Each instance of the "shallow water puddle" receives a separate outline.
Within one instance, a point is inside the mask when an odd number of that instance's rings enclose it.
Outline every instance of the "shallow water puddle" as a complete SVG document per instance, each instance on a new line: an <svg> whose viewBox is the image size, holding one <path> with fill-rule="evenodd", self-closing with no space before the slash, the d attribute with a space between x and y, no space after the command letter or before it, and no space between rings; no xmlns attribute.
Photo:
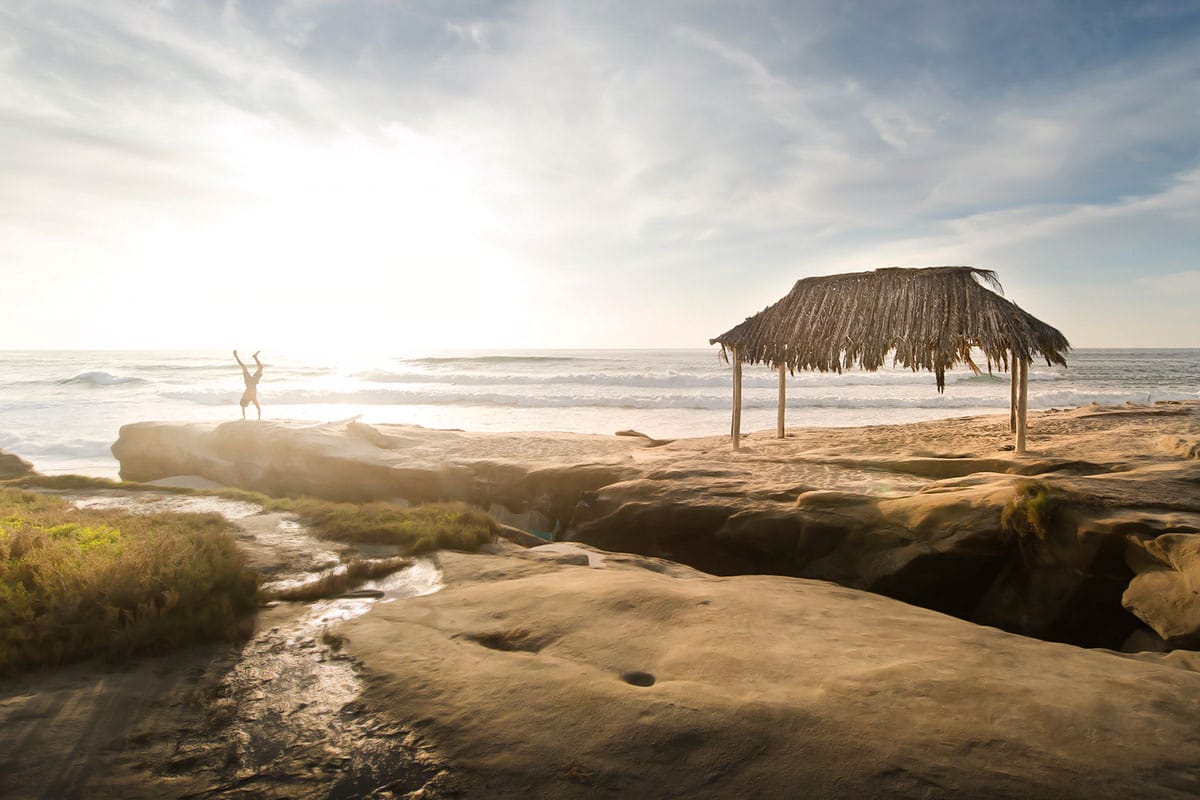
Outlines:
<svg viewBox="0 0 1200 800"><path fill-rule="evenodd" d="M65 493L65 497L76 506L82 508L118 508L143 513L171 512L176 513L219 513L231 522L262 513L263 509L254 503L207 496L164 494L153 492L122 492L118 494L87 494Z"/></svg>
<svg viewBox="0 0 1200 800"><path fill-rule="evenodd" d="M223 682L215 712L228 720L229 749L226 758L237 763L237 775L274 782L308 780L311 772L338 774L333 795L370 788L395 768L412 771L420 758L414 743L394 743L394 733L381 735L379 722L371 719L354 702L363 688L353 662L337 654L341 642L328 629L365 613L376 603L433 593L442 588L441 573L431 561L422 560L384 579L366 582L361 588L383 592L383 598L335 598L306 604L286 603L264 612L264 623L273 625L252 638ZM298 752L309 754L301 765L287 755Z"/></svg>

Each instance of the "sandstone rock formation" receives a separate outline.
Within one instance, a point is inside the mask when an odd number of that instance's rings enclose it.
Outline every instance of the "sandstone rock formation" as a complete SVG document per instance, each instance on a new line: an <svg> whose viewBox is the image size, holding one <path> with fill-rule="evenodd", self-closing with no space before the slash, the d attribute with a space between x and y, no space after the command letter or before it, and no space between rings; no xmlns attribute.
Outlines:
<svg viewBox="0 0 1200 800"><path fill-rule="evenodd" d="M540 434L484 434L353 423L312 426L285 422L143 423L125 426L114 449L126 478L147 480L185 473L270 493L306 493L338 499L462 500L490 509L506 522L560 539L681 562L716 575L761 573L823 579L887 595L977 622L1051 640L1116 648L1134 636L1132 646L1194 646L1200 625L1191 592L1196 536L1200 536L1200 403L1167 403L1150 406L1088 407L1034 414L1029 453L1021 457L1001 449L1008 442L1007 417L985 417L856 429L796 429L783 441L764 434L749 435L735 452L723 436L663 443L646 438Z"/></svg>
<svg viewBox="0 0 1200 800"><path fill-rule="evenodd" d="M444 758L466 797L597 797L1177 798L1200 791L1200 674L1185 669L1197 656L1182 652L1134 657L1017 637L874 595L816 581L770 576L714 577L636 557L605 557L598 568L569 565L534 555L441 555L446 588L433 595L382 605L340 629L349 652L364 664L366 706L414 729Z"/></svg>
<svg viewBox="0 0 1200 800"><path fill-rule="evenodd" d="M1170 646L1200 648L1200 534L1194 519L1185 524L1173 526L1175 531L1184 530L1188 532L1165 533L1150 540L1130 538L1127 559L1138 572L1123 595L1124 606L1144 621Z"/></svg>

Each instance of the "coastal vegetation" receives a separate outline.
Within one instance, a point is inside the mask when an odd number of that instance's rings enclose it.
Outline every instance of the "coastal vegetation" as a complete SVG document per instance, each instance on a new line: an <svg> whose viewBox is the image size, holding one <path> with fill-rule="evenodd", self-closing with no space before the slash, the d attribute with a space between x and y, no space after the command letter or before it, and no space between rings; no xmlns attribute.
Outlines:
<svg viewBox="0 0 1200 800"><path fill-rule="evenodd" d="M0 676L36 666L59 664L97 655L113 658L164 652L193 642L236 637L239 620L262 599L307 600L340 592L408 565L406 557L440 549L475 550L497 536L498 526L492 516L461 503L435 503L410 507L387 503L337 503L309 497L277 497L236 489L204 490L182 489L72 475L53 476L33 475L0 483ZM208 495L257 504L265 511L292 514L319 538L361 544L393 546L404 555L380 559L352 559L340 568L300 585L260 596L258 576L248 568L232 534L232 525L218 514L171 513L139 514L109 509L78 508L46 491L151 490L161 493Z"/></svg>
<svg viewBox="0 0 1200 800"><path fill-rule="evenodd" d="M143 653L160 653L195 642L235 637L240 619L256 606L258 578L247 566L230 533L230 524L217 514L132 514L113 510L77 509L58 497L0 487L0 675L35 666L58 664L96 655L117 658Z"/></svg>
<svg viewBox="0 0 1200 800"><path fill-rule="evenodd" d="M365 544L398 546L405 553L415 555L441 549L472 551L497 537L498 527L492 516L460 502L427 504L404 507L389 503L379 502L361 504L332 502L310 498L263 498L261 502L268 510L292 512L316 534L323 538Z"/></svg>
<svg viewBox="0 0 1200 800"><path fill-rule="evenodd" d="M1027 480L1019 483L1014 496L1001 511L1001 525L1006 532L1019 537L1032 536L1043 541L1063 524L1066 511L1073 504L1077 505L1084 502L1084 497L1038 480Z"/></svg>
<svg viewBox="0 0 1200 800"><path fill-rule="evenodd" d="M1 482L0 486L68 491L109 489L212 496L260 505L264 511L293 514L316 535L326 539L364 544L397 546L405 554L416 555L440 549L473 551L496 537L499 529L495 520L487 513L460 502L439 502L408 506L385 502L350 503L330 501L307 496L274 497L263 493L233 488L211 489L190 489L75 475L33 475Z"/></svg>
<svg viewBox="0 0 1200 800"><path fill-rule="evenodd" d="M38 473L31 474L0 481L0 487L55 490L64 491L102 489L156 489L160 487L137 483L116 481L105 478L73 474L46 475Z"/></svg>

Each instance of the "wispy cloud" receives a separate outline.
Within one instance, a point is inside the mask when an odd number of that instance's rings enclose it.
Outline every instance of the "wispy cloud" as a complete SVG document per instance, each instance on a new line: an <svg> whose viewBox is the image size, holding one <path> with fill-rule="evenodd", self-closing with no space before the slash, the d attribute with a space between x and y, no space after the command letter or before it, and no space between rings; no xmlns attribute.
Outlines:
<svg viewBox="0 0 1200 800"><path fill-rule="evenodd" d="M340 259L337 275L381 283L383 292L339 296L366 309L358 318L386 318L385 290L421 285L430 262L461 295L491 287L467 304L479 316L503 288L512 338L495 344L696 344L774 298L802 275L891 264L978 263L999 268L1017 302L1029 296L1049 320L1068 319L1077 343L1109 336L1109 329L1057 298L1056 287L1090 275L1091 291L1152 302L1169 275L1193 275L1200 174L1200 11L1178 5L1090 8L1086 24L1068 3L1030 6L918 3L895 9L875 3L643 4L372 2L85 3L16 1L0 7L0 260L29 293L55 282L54 302L80 311L111 290L116 271L129 276L140 302L154 307L167 289L151 280L174 246L215 281L244 281L254 295ZM1164 327L1148 312L1141 320L1148 342L1200 344L1200 325L1181 317ZM285 308L235 299L233 307L285 333L295 326ZM288 302L312 310L331 300L328 285L288 287ZM2 335L37 344L35 311L6 318ZM164 328L182 345L203 320L162 314ZM455 333L431 311L410 324L447 339ZM621 316L578 313L581 302L620 310Z"/></svg>

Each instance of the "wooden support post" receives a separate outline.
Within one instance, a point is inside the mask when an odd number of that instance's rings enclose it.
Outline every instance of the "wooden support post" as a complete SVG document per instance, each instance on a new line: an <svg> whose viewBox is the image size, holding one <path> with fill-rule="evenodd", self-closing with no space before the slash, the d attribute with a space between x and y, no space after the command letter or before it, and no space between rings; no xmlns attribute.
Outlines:
<svg viewBox="0 0 1200 800"><path fill-rule="evenodd" d="M785 421L786 399L786 365L780 364L778 368L779 374L778 402L777 421L777 438L785 438Z"/></svg>
<svg viewBox="0 0 1200 800"><path fill-rule="evenodd" d="M740 428L742 404L742 365L738 352L733 349L733 401L731 435L733 449L737 450L740 445Z"/></svg>
<svg viewBox="0 0 1200 800"><path fill-rule="evenodd" d="M1015 433L1017 428L1018 380L1019 382L1018 370L1019 368L1016 353L1010 351L1010 432Z"/></svg>
<svg viewBox="0 0 1200 800"><path fill-rule="evenodd" d="M1021 454L1026 453L1026 432L1028 389L1028 370L1030 362L1023 359L1020 362L1020 374L1018 396L1016 441L1015 448L1016 453Z"/></svg>

